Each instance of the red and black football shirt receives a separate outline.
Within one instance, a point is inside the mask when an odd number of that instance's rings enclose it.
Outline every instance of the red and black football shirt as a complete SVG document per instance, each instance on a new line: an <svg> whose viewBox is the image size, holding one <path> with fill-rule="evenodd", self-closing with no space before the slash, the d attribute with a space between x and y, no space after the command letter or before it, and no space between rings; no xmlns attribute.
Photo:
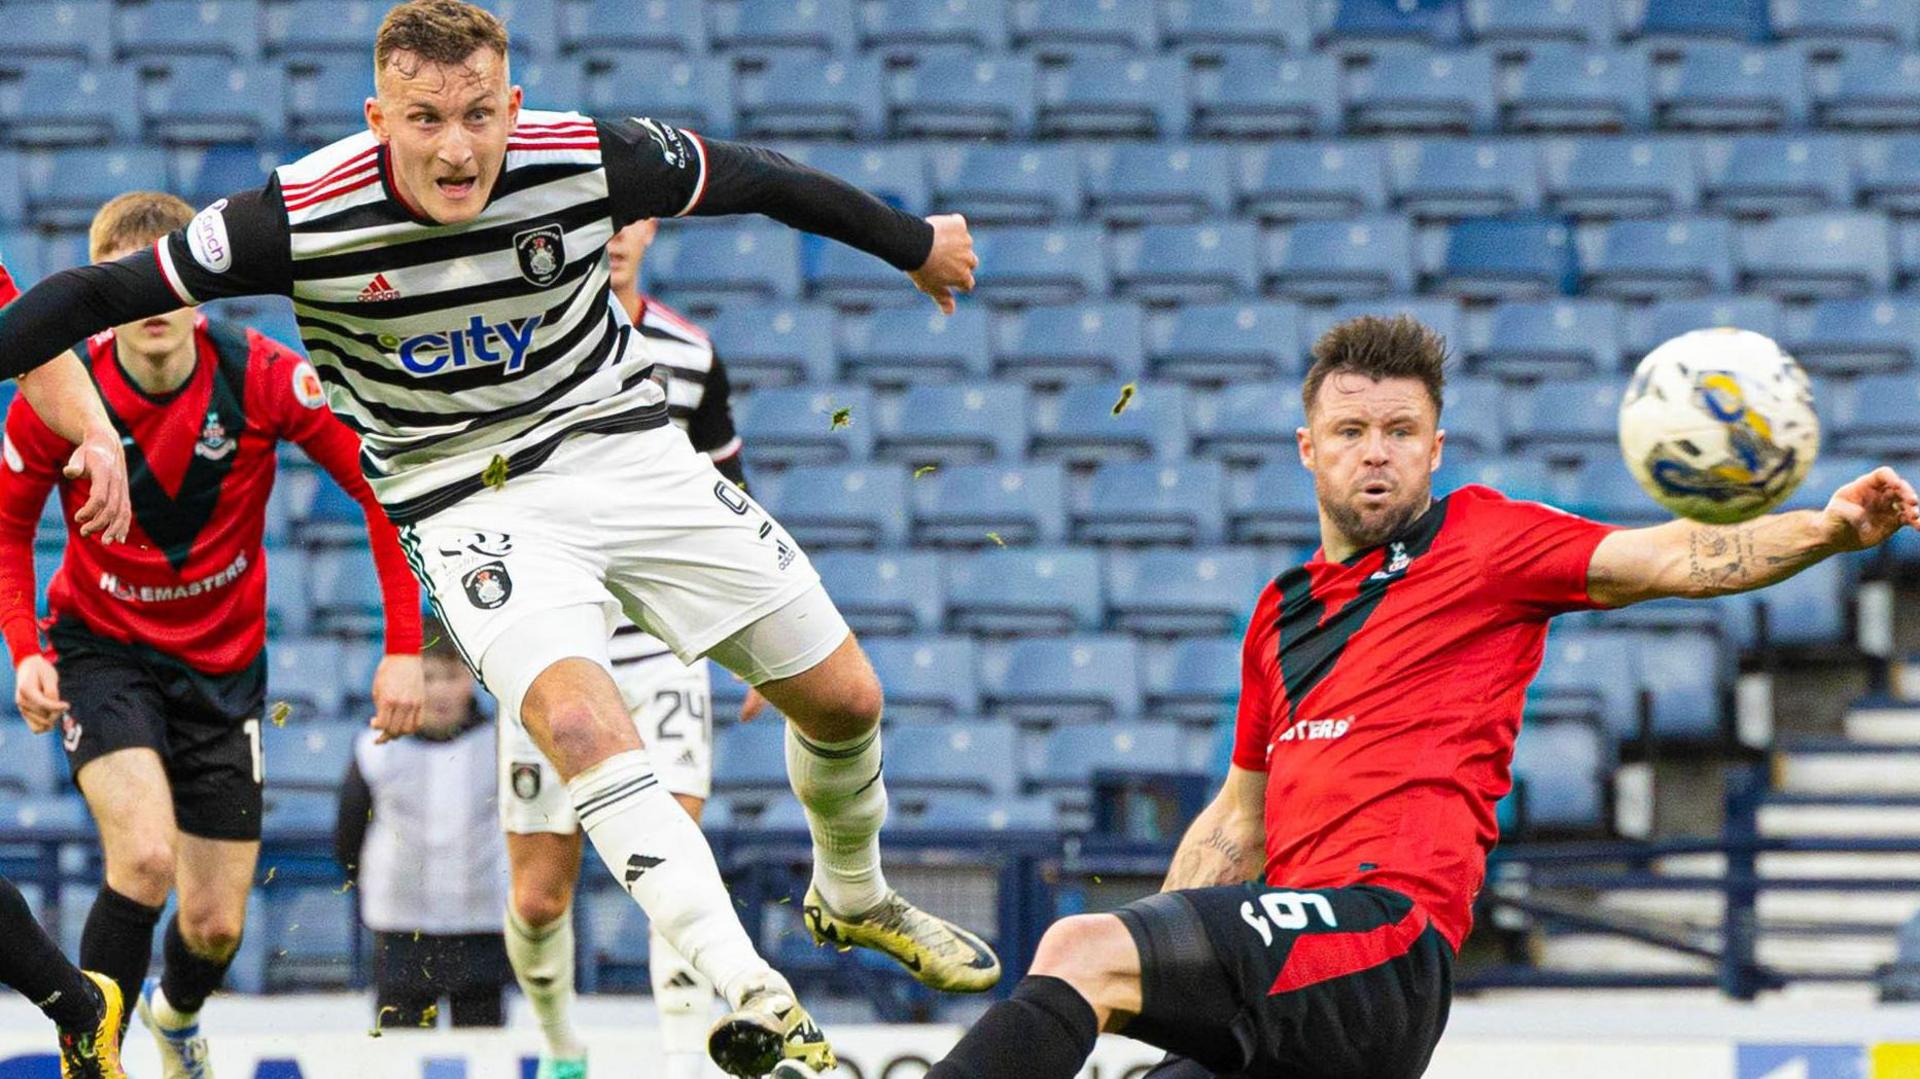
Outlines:
<svg viewBox="0 0 1920 1079"><path fill-rule="evenodd" d="M1400 890L1421 904L1456 950L1470 929L1472 900L1483 882L1485 858L1498 838L1494 804L1511 789L1510 765L1527 687L1541 663L1548 619L1557 614L1594 606L1587 593L1588 565L1608 526L1473 485L1438 500L1390 542L1331 563L1319 552L1263 589L1245 640L1234 764L1267 774L1266 880L1277 887L1324 888L1367 882Z"/></svg>

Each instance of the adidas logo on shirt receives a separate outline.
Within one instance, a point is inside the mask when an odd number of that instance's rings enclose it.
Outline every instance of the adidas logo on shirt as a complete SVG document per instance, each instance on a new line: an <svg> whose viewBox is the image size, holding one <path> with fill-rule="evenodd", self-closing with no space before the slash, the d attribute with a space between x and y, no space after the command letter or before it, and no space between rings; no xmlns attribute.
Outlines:
<svg viewBox="0 0 1920 1079"><path fill-rule="evenodd" d="M378 273L358 295L358 302L367 303L395 300L400 298L400 292L391 285L383 273Z"/></svg>

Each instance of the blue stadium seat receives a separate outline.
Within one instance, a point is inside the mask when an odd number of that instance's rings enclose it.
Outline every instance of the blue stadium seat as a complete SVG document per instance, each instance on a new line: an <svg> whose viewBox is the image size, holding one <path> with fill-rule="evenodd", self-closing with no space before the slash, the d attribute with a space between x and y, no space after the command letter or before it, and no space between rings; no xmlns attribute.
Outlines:
<svg viewBox="0 0 1920 1079"><path fill-rule="evenodd" d="M1584 462L1566 484L1567 494L1554 502L1560 507L1587 517L1623 525L1649 525L1663 523L1673 515L1650 498L1633 477L1616 453Z"/></svg>
<svg viewBox="0 0 1920 1079"><path fill-rule="evenodd" d="M1847 564L1837 558L1817 564L1782 582L1750 594L1756 613L1764 625L1764 644L1778 648L1835 644L1847 641L1850 585Z"/></svg>
<svg viewBox="0 0 1920 1079"><path fill-rule="evenodd" d="M1897 297L1879 296L1824 300L1790 314L1781 344L1813 373L1839 376L1909 369L1920 359L1920 307Z"/></svg>
<svg viewBox="0 0 1920 1079"><path fill-rule="evenodd" d="M918 306L927 302L892 266L880 259L849 246L810 235L800 237L802 264L809 293L815 300L844 308L868 308L886 306Z"/></svg>
<svg viewBox="0 0 1920 1079"><path fill-rule="evenodd" d="M1029 395L1023 386L995 381L910 386L900 399L881 411L874 448L875 455L917 466L926 464L951 465L988 461L1019 464L1028 434L1024 423Z"/></svg>
<svg viewBox="0 0 1920 1079"><path fill-rule="evenodd" d="M1043 224L1075 218L1080 211L1081 189L1078 159L1071 149L1055 146L1012 146L984 144L937 149L930 154L933 196L938 211L963 213L975 224Z"/></svg>
<svg viewBox="0 0 1920 1079"><path fill-rule="evenodd" d="M385 624L383 596L370 552L361 546L314 553L309 563L309 584L314 612L314 627L318 633L360 637L377 637Z"/></svg>
<svg viewBox="0 0 1920 1079"><path fill-rule="evenodd" d="M1036 125L1042 136L1073 138L1176 138L1185 132L1185 99L1173 89L1184 83L1185 69L1176 57L1151 55L1133 58L1096 55L1071 58L1061 65L1039 71Z"/></svg>
<svg viewBox="0 0 1920 1079"><path fill-rule="evenodd" d="M1043 3L1014 3L1009 5L1009 21L1014 47L1044 55L1083 52L1092 47L1144 52L1155 45L1155 5L1152 0L1049 0Z"/></svg>
<svg viewBox="0 0 1920 1079"><path fill-rule="evenodd" d="M1306 424L1299 384L1290 380L1235 384L1210 397L1193 399L1188 413L1194 454L1238 464L1297 459L1296 430Z"/></svg>
<svg viewBox="0 0 1920 1079"><path fill-rule="evenodd" d="M214 56L234 66L250 63L259 55L262 31L260 5L250 0L148 0L139 4L117 6L115 34L121 59L171 61L183 55Z"/></svg>
<svg viewBox="0 0 1920 1079"><path fill-rule="evenodd" d="M1695 165L1684 140L1637 137L1597 136L1548 140L1542 153L1547 181L1546 204L1555 211L1580 217L1653 217L1680 213L1695 208L1699 197Z"/></svg>
<svg viewBox="0 0 1920 1079"><path fill-rule="evenodd" d="M1149 369L1155 378L1208 383L1256 382L1299 374L1302 364L1300 313L1294 305L1282 302L1252 301L1185 305L1152 317L1147 325Z"/></svg>
<svg viewBox="0 0 1920 1079"><path fill-rule="evenodd" d="M1911 457L1920 451L1920 381L1909 374L1870 375L1832 386L1821 406L1823 416L1829 420L1833 447L1839 452L1872 457Z"/></svg>
<svg viewBox="0 0 1920 1079"><path fill-rule="evenodd" d="M1703 140L1696 144L1703 169L1705 206L1716 211L1745 216L1788 214L1849 207L1854 201L1851 144L1841 136L1755 135L1729 140Z"/></svg>
<svg viewBox="0 0 1920 1079"><path fill-rule="evenodd" d="M992 548L971 554L950 556L946 566L950 628L958 632L1000 635L1059 634L1078 630L1091 631L1101 627L1104 604L1098 556L1091 550L1067 548Z"/></svg>
<svg viewBox="0 0 1920 1079"><path fill-rule="evenodd" d="M1549 633L1540 670L1528 691L1526 715L1559 718L1589 716L1600 720L1612 738L1623 739L1638 737L1641 685L1635 661L1638 653L1638 635L1631 633L1580 630L1561 626Z"/></svg>
<svg viewBox="0 0 1920 1079"><path fill-rule="evenodd" d="M757 52L804 49L817 53L817 59L829 56L845 56L852 52L855 35L852 0L809 0L805 3L795 3L791 0L739 0L734 4L708 5L713 45L719 50Z"/></svg>
<svg viewBox="0 0 1920 1079"><path fill-rule="evenodd" d="M1771 5L1771 30L1781 40L1829 43L1877 42L1888 44L1913 44L1916 28L1920 26L1920 6L1912 0L1829 0L1823 3L1807 3L1802 0L1782 0Z"/></svg>
<svg viewBox="0 0 1920 1079"><path fill-rule="evenodd" d="M1459 456L1463 462L1467 455L1499 456L1505 451L1503 405L1506 388L1494 379L1470 377L1448 377L1443 394L1442 426L1447 435L1443 461Z"/></svg>
<svg viewBox="0 0 1920 1079"><path fill-rule="evenodd" d="M56 3L34 3L10 5L7 15L11 56L30 60L63 59L103 66L110 60L112 35L103 31L112 23L113 4L108 0L62 0Z"/></svg>
<svg viewBox="0 0 1920 1079"><path fill-rule="evenodd" d="M1509 394L1506 421L1508 437L1538 453L1581 455L1616 454L1618 410L1624 383L1616 377L1554 380L1540 384L1529 391Z"/></svg>
<svg viewBox="0 0 1920 1079"><path fill-rule="evenodd" d="M790 146L785 151L797 161L846 180L866 190L899 209L918 215L931 213L933 200L927 173L927 155L919 147L895 145L852 146L813 143Z"/></svg>
<svg viewBox="0 0 1920 1079"><path fill-rule="evenodd" d="M1466 6L1467 25L1473 37L1478 41L1532 45L1550 42L1605 45L1612 43L1615 27L1613 5L1607 0L1475 0Z"/></svg>
<svg viewBox="0 0 1920 1079"><path fill-rule="evenodd" d="M56 763L54 749L58 739L37 737L22 723L14 722L10 720L0 727L0 792L7 794L9 802L24 798L57 794L67 775L65 768ZM10 700L13 688L12 674L8 671L6 688Z"/></svg>
<svg viewBox="0 0 1920 1079"><path fill-rule="evenodd" d="M1398 208L1420 219L1493 216L1537 209L1541 201L1540 161L1532 143L1479 140L1421 140L1396 145L1391 156L1395 177L1395 197Z"/></svg>
<svg viewBox="0 0 1920 1079"><path fill-rule="evenodd" d="M1040 401L1035 411L1029 455L1038 460L1065 460L1076 463L1147 459L1174 460L1184 455L1187 440L1184 419L1186 392L1178 383L1138 384L1119 415L1113 414L1121 395L1113 387L1102 385L1069 386L1056 399Z"/></svg>
<svg viewBox="0 0 1920 1079"><path fill-rule="evenodd" d="M590 108L582 67L578 61L568 58L527 58L514 60L511 71L514 81L523 87L529 107L558 111L577 111Z"/></svg>
<svg viewBox="0 0 1920 1079"><path fill-rule="evenodd" d="M261 186L274 169L301 156L303 151L289 143L268 142L263 144L219 145L176 150L170 157L176 187L192 206L202 207L222 197Z"/></svg>
<svg viewBox="0 0 1920 1079"><path fill-rule="evenodd" d="M1705 743L1720 738L1725 717L1721 697L1721 685L1731 681L1732 669L1711 632L1642 634L1634 660L1643 685L1651 691L1651 725L1655 737Z"/></svg>
<svg viewBox="0 0 1920 1079"><path fill-rule="evenodd" d="M326 722L296 713L289 716L284 726L270 723L263 724L262 749L266 773L272 786L284 790L337 791L354 754L354 743L365 726L362 721Z"/></svg>
<svg viewBox="0 0 1920 1079"><path fill-rule="evenodd" d="M1100 379L1117 383L1134 380L1144 372L1142 315L1138 306L1124 302L1091 302L1070 305L1033 307L1001 314L995 322L994 373L997 378L1034 384L1059 384Z"/></svg>
<svg viewBox="0 0 1920 1079"><path fill-rule="evenodd" d="M1338 0L1322 8L1332 7L1332 18L1322 35L1323 41L1379 40L1441 46L1459 44L1467 31L1462 0L1436 0L1415 4L1396 3L1391 0Z"/></svg>
<svg viewBox="0 0 1920 1079"><path fill-rule="evenodd" d="M864 47L913 56L924 50L949 45L980 52L993 52L1005 45L1007 30L1003 5L997 0L952 0L939 4L928 4L918 0L881 0L876 4L862 6L861 40Z"/></svg>
<svg viewBox="0 0 1920 1079"><path fill-rule="evenodd" d="M929 304L884 308L869 314L842 318L839 324L839 352L841 370L850 380L890 384L988 377L991 360L987 314L981 307L968 305L947 316Z"/></svg>
<svg viewBox="0 0 1920 1079"><path fill-rule="evenodd" d="M33 233L22 229L0 228L0 265L5 267L18 286L23 288L35 283L43 276L41 244ZM0 199L18 202L20 195L17 171L7 169L8 165L18 163L0 155L0 182L11 185Z"/></svg>
<svg viewBox="0 0 1920 1079"><path fill-rule="evenodd" d="M939 632L945 623L945 590L942 556L928 552L859 552L823 551L812 559L843 615L855 631L864 637Z"/></svg>
<svg viewBox="0 0 1920 1079"><path fill-rule="evenodd" d="M261 922L251 930L265 939L279 944L266 955L264 981L269 992L344 990L350 985L353 939L359 928L351 895L330 885L289 884L264 890Z"/></svg>
<svg viewBox="0 0 1920 1079"><path fill-rule="evenodd" d="M126 148L77 148L29 153L22 162L23 185L28 212L39 225L53 227L85 229L102 203L132 189L163 190L168 188L165 152L149 147L134 146ZM48 265L42 268L49 272L64 266Z"/></svg>
<svg viewBox="0 0 1920 1079"><path fill-rule="evenodd" d="M1194 546L1219 543L1223 540L1224 468L1216 461L1195 460L1182 463L1160 462L1113 462L1101 465L1093 472L1086 496L1072 512L1072 532L1076 542L1129 546L1152 545Z"/></svg>
<svg viewBox="0 0 1920 1079"><path fill-rule="evenodd" d="M1009 798L984 796L976 793L935 791L930 793L906 792L899 800L901 813L889 817L888 828L911 829L933 829L964 832L972 836L985 832L1058 832L1064 828L1056 806L1044 798L1024 797Z"/></svg>
<svg viewBox="0 0 1920 1079"><path fill-rule="evenodd" d="M1089 147L1083 154L1088 210L1107 223L1120 225L1194 221L1232 212L1236 160L1225 147L1187 144L1155 145L1120 143Z"/></svg>
<svg viewBox="0 0 1920 1079"><path fill-rule="evenodd" d="M1238 548L1204 548L1196 550L1115 551L1107 556L1106 584L1112 624L1117 630L1151 636L1217 636L1243 629L1261 589L1283 564L1261 553Z"/></svg>
<svg viewBox="0 0 1920 1079"><path fill-rule="evenodd" d="M1631 355L1642 356L1664 341L1694 329L1722 326L1740 327L1772 337L1780 337L1780 308L1776 302L1764 296L1740 295L1663 300L1652 305L1641 318L1629 321L1630 340L1625 343Z"/></svg>
<svg viewBox="0 0 1920 1079"><path fill-rule="evenodd" d="M1379 53L1370 65L1351 73L1347 84L1346 126L1356 134L1431 132L1471 133L1494 130L1497 120L1493 62L1491 53L1465 51L1449 52L1397 51Z"/></svg>
<svg viewBox="0 0 1920 1079"><path fill-rule="evenodd" d="M1184 752L1179 729L1167 724L1119 723L1096 726L1068 727L1050 733L1043 743L1039 764L1028 779L1037 789L1057 791L1076 789L1083 791L1099 774L1188 775L1204 773Z"/></svg>
<svg viewBox="0 0 1920 1079"><path fill-rule="evenodd" d="M270 700L286 702L292 708L288 721L303 724L336 722L343 717L344 691L340 676L342 649L340 642L325 638L301 638L297 637L272 641L268 648L267 692Z"/></svg>
<svg viewBox="0 0 1920 1079"><path fill-rule="evenodd" d="M1312 20L1307 0L1178 0L1160 6L1162 41L1167 47L1192 55L1217 56L1219 50L1254 47L1301 52L1310 51Z"/></svg>
<svg viewBox="0 0 1920 1079"><path fill-rule="evenodd" d="M713 786L716 792L750 791L784 795L789 792L782 725L774 723L732 724L715 731Z"/></svg>
<svg viewBox="0 0 1920 1079"><path fill-rule="evenodd" d="M947 724L891 732L886 744L886 766L889 789L911 800L916 793L934 791L964 791L1004 798L1014 795L1018 779L1008 764L1017 759L1017 732L1008 724L985 722Z"/></svg>
<svg viewBox="0 0 1920 1079"><path fill-rule="evenodd" d="M1607 828L1607 787L1612 769L1613 754L1609 738L1593 724L1571 720L1529 720L1522 725L1514 750L1512 766L1516 784L1524 790L1525 822L1531 829L1558 832L1601 833Z"/></svg>
<svg viewBox="0 0 1920 1079"><path fill-rule="evenodd" d="M1646 129L1653 113L1648 87L1652 70L1643 52L1562 45L1544 45L1533 48L1513 76L1513 84L1501 107L1504 128L1521 133L1550 132L1614 132Z"/></svg>
<svg viewBox="0 0 1920 1079"><path fill-rule="evenodd" d="M707 51L708 37L702 0L653 0L636 6L629 0L591 0L561 5L561 45L568 51L612 49L664 49L697 56Z"/></svg>
<svg viewBox="0 0 1920 1079"><path fill-rule="evenodd" d="M1466 351L1475 358L1477 370L1505 376L1529 377L1613 372L1619 370L1622 352L1619 330L1626 317L1618 305L1603 299L1559 299L1543 301L1503 303L1491 309L1478 324L1479 332L1470 332Z"/></svg>
<svg viewBox="0 0 1920 1079"><path fill-rule="evenodd" d="M728 136L734 132L733 86L726 69L697 53L691 54L656 47L649 50L627 50L595 53L586 68L583 107L595 115L605 117L646 116L715 136Z"/></svg>
<svg viewBox="0 0 1920 1079"><path fill-rule="evenodd" d="M267 550L267 627L270 639L304 636L310 629L311 617L307 575L307 557L305 552L295 547L269 546Z"/></svg>
<svg viewBox="0 0 1920 1079"><path fill-rule="evenodd" d="M50 61L27 64L17 80L0 88L0 116L6 142L22 146L69 146L137 143L139 136L138 81L136 69L125 66L93 68L75 61Z"/></svg>
<svg viewBox="0 0 1920 1079"><path fill-rule="evenodd" d="M677 223L672 229L663 229L646 256L646 272L649 283L675 304L687 306L733 298L796 299L800 290L799 233L781 225L751 220L725 223Z"/></svg>
<svg viewBox="0 0 1920 1079"><path fill-rule="evenodd" d="M980 295L992 303L1051 304L1103 298L1107 294L1105 236L1100 227L1089 225L1066 225L1049 227L1009 226L975 231L975 244L981 267L977 274Z"/></svg>
<svg viewBox="0 0 1920 1079"><path fill-rule="evenodd" d="M1733 240L1731 223L1722 218L1684 217L1666 219L1618 220L1600 227L1581 247L1585 291L1642 301L1733 290Z"/></svg>
<svg viewBox="0 0 1920 1079"><path fill-rule="evenodd" d="M1063 723L1096 722L1104 724L1129 720L1137 716L1139 699L1134 673L1139 667L1138 645L1130 638L1115 636L1083 636L1063 638L1021 640L985 650L980 661L980 684L983 703L990 714L1015 722L1050 726Z"/></svg>
<svg viewBox="0 0 1920 1079"><path fill-rule="evenodd" d="M1808 117L1805 61L1800 51L1786 48L1766 49L1719 43L1687 46L1674 69L1656 76L1656 117L1661 127L1685 130L1779 130L1804 126Z"/></svg>
<svg viewBox="0 0 1920 1079"><path fill-rule="evenodd" d="M1065 475L1059 464L1023 465L1002 463L990 465L965 465L937 470L915 483L913 536L916 544L953 547L1020 546L1063 543L1065 536Z"/></svg>
<svg viewBox="0 0 1920 1079"><path fill-rule="evenodd" d="M1366 315L1390 318L1402 314L1408 315L1430 328L1456 347L1466 340L1461 305L1453 299L1441 297L1393 296L1374 299L1348 300L1324 309L1309 309L1305 315L1304 338L1310 352L1311 344L1337 323Z"/></svg>
<svg viewBox="0 0 1920 1079"><path fill-rule="evenodd" d="M364 547L367 542L367 525L364 508L329 476L319 476L301 523L299 540L307 548L347 547Z"/></svg>
<svg viewBox="0 0 1920 1079"><path fill-rule="evenodd" d="M580 909L575 918L582 960L590 966L600 991L636 991L648 982L646 967L650 953L650 932L643 913L628 895L616 890L589 889L580 898Z"/></svg>
<svg viewBox="0 0 1920 1079"><path fill-rule="evenodd" d="M289 136L298 141L309 143L328 143L367 129L362 106L373 90L372 70L366 56L357 54L302 54L287 64L287 127Z"/></svg>
<svg viewBox="0 0 1920 1079"><path fill-rule="evenodd" d="M1559 488L1553 470L1545 460L1512 456L1494 457L1476 457L1470 454L1450 452L1443 454L1443 464L1434 477L1432 488L1436 496L1447 494L1469 484L1477 484L1493 488L1511 498L1553 503ZM1449 446L1461 429L1456 425L1449 427Z"/></svg>
<svg viewBox="0 0 1920 1079"><path fill-rule="evenodd" d="M1859 200L1865 207L1900 214L1920 213L1920 137L1911 136L1864 137L1855 141L1856 184Z"/></svg>
<svg viewBox="0 0 1920 1079"><path fill-rule="evenodd" d="M848 385L837 386L819 384L788 387L765 387L737 399L733 405L737 425L755 460L778 466L796 464L829 464L864 461L870 456L875 422L871 394L865 387ZM844 408L844 422L835 423Z"/></svg>
<svg viewBox="0 0 1920 1079"><path fill-rule="evenodd" d="M1920 51L1865 48L1845 51L1830 76L1832 88L1818 99L1813 109L1821 127L1839 129L1909 129L1920 124Z"/></svg>
<svg viewBox="0 0 1920 1079"><path fill-rule="evenodd" d="M309 55L317 53L352 53L359 56L362 68L370 68L364 56L387 10L387 6L374 0L285 0L264 6L261 19L264 41L269 52L278 55Z"/></svg>
<svg viewBox="0 0 1920 1079"><path fill-rule="evenodd" d="M831 307L795 302L745 302L725 305L706 323L734 389L811 382L833 382L838 376L835 349L835 316Z"/></svg>
<svg viewBox="0 0 1920 1079"><path fill-rule="evenodd" d="M475 0L483 7L500 19L509 33L515 55L514 72L517 78L522 58L546 61L553 59L560 50L563 29L560 9L571 6L568 0ZM646 21L653 13L650 9L642 12L642 20L634 20L629 16L629 21Z"/></svg>
<svg viewBox="0 0 1920 1079"><path fill-rule="evenodd" d="M1311 220L1273 229L1267 235L1264 254L1264 290L1312 302L1413 292L1412 235L1406 220L1396 217L1365 217L1345 220Z"/></svg>
<svg viewBox="0 0 1920 1079"><path fill-rule="evenodd" d="M862 57L824 60L806 51L787 50L769 56L763 66L737 71L734 102L738 129L743 136L831 139L867 139L879 136L884 120L881 71L876 61ZM785 2L788 11L804 6Z"/></svg>
<svg viewBox="0 0 1920 1079"><path fill-rule="evenodd" d="M1386 156L1380 145L1363 142L1278 142L1249 153L1243 160L1240 202L1241 212L1266 222L1288 221L1300 218L1343 218L1385 209L1388 199Z"/></svg>
<svg viewBox="0 0 1920 1079"><path fill-rule="evenodd" d="M973 640L965 637L901 637L864 641L864 649L883 687L887 719L911 723L965 719L979 715L979 695L976 680L977 657ZM894 738L886 746L890 759L910 738ZM910 740L932 742L937 736L919 733ZM998 769L987 769L975 777L996 773Z"/></svg>
<svg viewBox="0 0 1920 1079"><path fill-rule="evenodd" d="M1630 19L1623 28L1629 36L1681 39L1722 39L1739 42L1760 42L1769 39L1768 0L1666 0L1666 2L1642 5L1638 19Z"/></svg>
<svg viewBox="0 0 1920 1079"><path fill-rule="evenodd" d="M1240 692L1243 642L1238 635L1214 637L1193 637L1180 640L1172 648L1149 653L1141 675L1145 714L1150 718L1211 725L1222 723L1233 715ZM1257 594L1250 593L1246 599L1249 609ZM1276 559L1271 566L1277 571L1285 566Z"/></svg>
<svg viewBox="0 0 1920 1079"><path fill-rule="evenodd" d="M1190 83L1190 127L1193 138L1297 138L1336 131L1340 120L1340 74L1337 58L1327 55L1283 56L1260 49L1235 49L1227 55L1217 69L1195 70Z"/></svg>
<svg viewBox="0 0 1920 1079"><path fill-rule="evenodd" d="M752 495L808 550L832 548L889 548L903 545L906 539L907 472L897 465L802 465L752 477Z"/></svg>
<svg viewBox="0 0 1920 1079"><path fill-rule="evenodd" d="M1572 230L1560 218L1535 218L1474 218L1454 223L1448 233L1444 260L1428 282L1435 290L1478 300L1550 295L1577 291L1578 261Z"/></svg>
<svg viewBox="0 0 1920 1079"><path fill-rule="evenodd" d="M1313 476L1296 459L1271 459L1250 475L1235 478L1229 486L1227 500L1228 539L1235 544L1295 544L1307 549L1317 547L1320 541L1318 505Z"/></svg>
<svg viewBox="0 0 1920 1079"><path fill-rule="evenodd" d="M895 137L952 138L1019 138L1030 134L1034 124L1036 71L1032 58L1023 56L978 56L941 49L891 77L887 96L889 127Z"/></svg>
<svg viewBox="0 0 1920 1079"><path fill-rule="evenodd" d="M1887 219L1877 214L1843 211L1783 217L1742 226L1738 248L1742 287L1790 299L1844 296L1887 291L1893 283L1892 236Z"/></svg>
<svg viewBox="0 0 1920 1079"><path fill-rule="evenodd" d="M59 270L89 264L90 259L87 233L69 225L69 230L44 234L40 246L40 264L43 272L51 273Z"/></svg>
<svg viewBox="0 0 1920 1079"><path fill-rule="evenodd" d="M1252 222L1220 221L1194 224L1153 224L1111 238L1109 245L1114 287L1124 296L1152 304L1220 302L1255 291L1257 284L1257 257L1258 235Z"/></svg>

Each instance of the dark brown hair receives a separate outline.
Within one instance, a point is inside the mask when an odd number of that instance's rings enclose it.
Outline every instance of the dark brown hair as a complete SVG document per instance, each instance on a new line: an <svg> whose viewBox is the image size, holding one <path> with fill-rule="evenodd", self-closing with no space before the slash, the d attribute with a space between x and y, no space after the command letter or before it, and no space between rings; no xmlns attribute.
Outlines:
<svg viewBox="0 0 1920 1079"><path fill-rule="evenodd" d="M120 195L104 204L93 218L89 230L89 257L96 260L108 252L147 246L156 240L188 225L195 215L193 208L177 196L163 192L137 191Z"/></svg>
<svg viewBox="0 0 1920 1079"><path fill-rule="evenodd" d="M1413 378L1423 383L1435 408L1436 419L1440 413L1448 358L1446 341L1441 335L1407 314L1390 317L1365 315L1349 319L1331 327L1311 347L1313 362L1302 384L1302 400L1306 412L1312 414L1321 384L1332 373L1347 372L1360 374L1376 381L1397 378Z"/></svg>
<svg viewBox="0 0 1920 1079"><path fill-rule="evenodd" d="M404 52L424 63L463 66L475 50L485 47L505 59L508 52L508 34L502 22L487 10L461 0L407 0L390 9L376 34L374 57L376 75L387 68L396 53Z"/></svg>

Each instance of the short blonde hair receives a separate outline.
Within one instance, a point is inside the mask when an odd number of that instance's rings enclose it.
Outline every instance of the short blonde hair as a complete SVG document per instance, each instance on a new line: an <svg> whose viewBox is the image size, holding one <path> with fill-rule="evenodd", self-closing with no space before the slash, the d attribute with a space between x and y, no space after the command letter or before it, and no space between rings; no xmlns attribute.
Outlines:
<svg viewBox="0 0 1920 1079"><path fill-rule="evenodd" d="M89 258L98 262L105 253L143 247L189 224L195 215L193 208L181 198L168 193L152 191L135 191L118 196L103 205L92 220L89 230Z"/></svg>
<svg viewBox="0 0 1920 1079"><path fill-rule="evenodd" d="M376 79L393 60L395 54L405 52L428 64L463 65L476 49L487 48L505 60L508 50L508 33L500 20L487 10L462 0L407 0L389 10L376 34L374 57Z"/></svg>

